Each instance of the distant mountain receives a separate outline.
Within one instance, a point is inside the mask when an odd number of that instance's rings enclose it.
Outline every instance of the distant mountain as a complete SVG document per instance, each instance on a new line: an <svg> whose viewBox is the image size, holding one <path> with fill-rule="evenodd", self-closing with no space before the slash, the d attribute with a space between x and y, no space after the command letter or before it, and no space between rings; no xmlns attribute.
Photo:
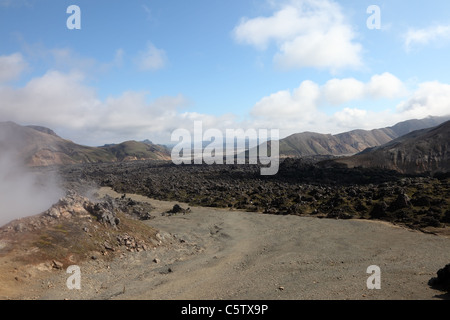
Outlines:
<svg viewBox="0 0 450 320"><path fill-rule="evenodd" d="M428 172L450 172L450 120L438 126L412 132L381 146L368 149L354 156L340 159L333 161L337 163L345 164L349 167L365 167L393 169L403 173L408 173L412 174Z"/></svg>
<svg viewBox="0 0 450 320"><path fill-rule="evenodd" d="M33 126L31 125L26 127L31 128L38 131L55 136L56 137L58 137L56 133L52 130L48 128L40 126Z"/></svg>
<svg viewBox="0 0 450 320"><path fill-rule="evenodd" d="M371 130L355 130L335 135L307 132L295 134L280 140L280 157L304 157L322 155L332 155L339 156L356 154L366 149L382 145L413 131L432 127L436 126L446 121L450 120L450 116L445 117L430 117L419 120L410 120L399 123L391 127Z"/></svg>
<svg viewBox="0 0 450 320"><path fill-rule="evenodd" d="M170 151L167 147L160 145L156 145L147 140L142 142L132 141L128 141L115 145L109 145L101 148L110 153L113 154L118 161L124 161L144 159L163 160L170 160Z"/></svg>
<svg viewBox="0 0 450 320"><path fill-rule="evenodd" d="M150 145L153 145L153 142L147 139L144 140L140 142L142 142L142 143Z"/></svg>
<svg viewBox="0 0 450 320"><path fill-rule="evenodd" d="M69 140L63 139L50 129L38 126L21 126L12 122L0 122L0 151L3 155L9 152L14 152L19 157L29 166L41 166L66 164L107 162L148 159L166 160L170 159L170 153L166 147L131 141L116 145L112 145L101 147L91 147L79 145Z"/></svg>

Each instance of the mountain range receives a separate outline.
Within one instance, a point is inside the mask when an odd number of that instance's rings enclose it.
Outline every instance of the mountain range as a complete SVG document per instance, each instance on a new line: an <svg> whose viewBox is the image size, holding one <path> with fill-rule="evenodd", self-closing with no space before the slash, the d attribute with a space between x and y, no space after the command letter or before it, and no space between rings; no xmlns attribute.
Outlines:
<svg viewBox="0 0 450 320"><path fill-rule="evenodd" d="M441 171L449 171L449 140L450 116L446 117L430 117L419 120L408 120L389 127L371 130L355 130L335 135L307 132L295 134L280 140L280 157L297 157L340 156L332 162L346 165L350 167L379 167L391 169L407 173L413 173ZM117 144L109 144L98 147L92 147L80 145L60 137L51 129L40 126L22 126L12 122L0 122L0 149L4 155L13 150L28 166L41 166L65 164L110 162L140 160L170 160L171 150L166 146L155 144L148 140L140 141L128 141Z"/></svg>
<svg viewBox="0 0 450 320"><path fill-rule="evenodd" d="M414 131L391 141L384 145L368 149L356 155L335 160L331 162L344 164L350 167L368 167L375 168L392 169L402 173L413 174L428 172L432 173L439 172L450 172L450 120L444 123L435 127Z"/></svg>
<svg viewBox="0 0 450 320"><path fill-rule="evenodd" d="M134 141L128 141L118 144L106 145L102 147L90 147L80 145L60 137L51 129L39 126L22 126L12 122L0 122L0 150L2 150L2 155L12 151L29 166L41 166L67 164L108 162L151 159L156 160L170 160L170 152L167 147L154 144L149 141L140 142Z"/></svg>
<svg viewBox="0 0 450 320"><path fill-rule="evenodd" d="M355 130L335 135L310 132L297 133L280 140L280 157L305 157L321 155L328 155L339 156L352 155L364 151L365 149L380 146L411 132L418 130L434 127L439 125L446 121L450 120L450 116L444 117L430 117L418 120L418 119L401 122L393 126L379 129L369 130Z"/></svg>

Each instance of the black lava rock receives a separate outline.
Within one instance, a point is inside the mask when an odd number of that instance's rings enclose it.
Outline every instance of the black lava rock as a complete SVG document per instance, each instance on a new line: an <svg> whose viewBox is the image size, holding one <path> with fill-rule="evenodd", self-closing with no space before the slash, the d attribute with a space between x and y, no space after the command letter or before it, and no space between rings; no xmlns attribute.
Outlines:
<svg viewBox="0 0 450 320"><path fill-rule="evenodd" d="M437 289L446 291L450 293L450 264L447 264L444 268L440 269L437 273L437 277L435 277L429 280L428 284L432 287Z"/></svg>

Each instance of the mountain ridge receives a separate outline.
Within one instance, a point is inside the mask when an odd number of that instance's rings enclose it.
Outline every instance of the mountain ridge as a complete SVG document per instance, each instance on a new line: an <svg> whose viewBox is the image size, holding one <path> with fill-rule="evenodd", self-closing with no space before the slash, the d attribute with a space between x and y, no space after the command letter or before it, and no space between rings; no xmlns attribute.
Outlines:
<svg viewBox="0 0 450 320"><path fill-rule="evenodd" d="M345 156L356 154L366 149L378 146L383 145L412 131L433 127L450 120L450 116L442 117L429 117L422 119L414 119L401 122L389 127L370 130L366 130L358 129L333 135L310 132L297 133L280 140L280 157L304 157L322 155Z"/></svg>
<svg viewBox="0 0 450 320"><path fill-rule="evenodd" d="M60 164L92 163L141 160L170 160L170 149L163 145L154 144L149 140L139 141L131 140L116 144L108 144L98 147L91 147L80 145L60 137L51 129L38 125L23 126L10 121L0 123L0 148L5 151L15 149L19 156L28 166L44 166ZM358 129L333 135L310 132L297 133L280 140L280 157L295 157L336 156L350 156L379 147L417 130L429 128L450 120L450 116L444 117L430 117L422 119L414 119L401 122L389 127L370 130Z"/></svg>
<svg viewBox="0 0 450 320"><path fill-rule="evenodd" d="M170 160L170 154L168 149L162 146L139 142L124 142L120 144L101 147L91 147L80 145L60 137L51 129L40 126L22 126L10 121L6 122L0 122L0 148L3 154L10 153L14 153L18 158L23 160L29 166L42 166L72 164L83 163L95 163L151 159L156 160Z"/></svg>
<svg viewBox="0 0 450 320"><path fill-rule="evenodd" d="M331 162L347 165L347 167L358 167L392 169L402 173L411 174L446 172L450 172L450 121L446 121L438 126L414 131L391 141L381 146L368 149L354 156L338 159Z"/></svg>

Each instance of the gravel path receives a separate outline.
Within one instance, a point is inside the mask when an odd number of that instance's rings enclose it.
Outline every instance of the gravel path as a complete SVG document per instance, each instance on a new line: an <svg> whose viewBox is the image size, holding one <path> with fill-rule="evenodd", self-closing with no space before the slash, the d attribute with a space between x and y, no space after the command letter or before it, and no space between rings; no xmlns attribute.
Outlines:
<svg viewBox="0 0 450 320"><path fill-rule="evenodd" d="M88 261L81 266L81 290L68 290L65 284L68 275L62 270L39 284L38 299L193 299L261 299L266 300L281 299L285 300L316 299L440 299L449 297L441 292L430 288L426 283L441 268L450 262L450 239L393 226L386 223L360 220L336 220L291 216L279 216L195 207L186 215L161 216L147 222L160 231L161 244L156 249L137 253L129 253L108 263L100 259ZM366 283L369 276L366 271L372 264L381 268L381 290L368 290ZM131 196L138 200L150 201L156 208L155 212L162 212L172 207L174 203L150 200L139 196ZM109 190L101 189L102 194L118 195Z"/></svg>

